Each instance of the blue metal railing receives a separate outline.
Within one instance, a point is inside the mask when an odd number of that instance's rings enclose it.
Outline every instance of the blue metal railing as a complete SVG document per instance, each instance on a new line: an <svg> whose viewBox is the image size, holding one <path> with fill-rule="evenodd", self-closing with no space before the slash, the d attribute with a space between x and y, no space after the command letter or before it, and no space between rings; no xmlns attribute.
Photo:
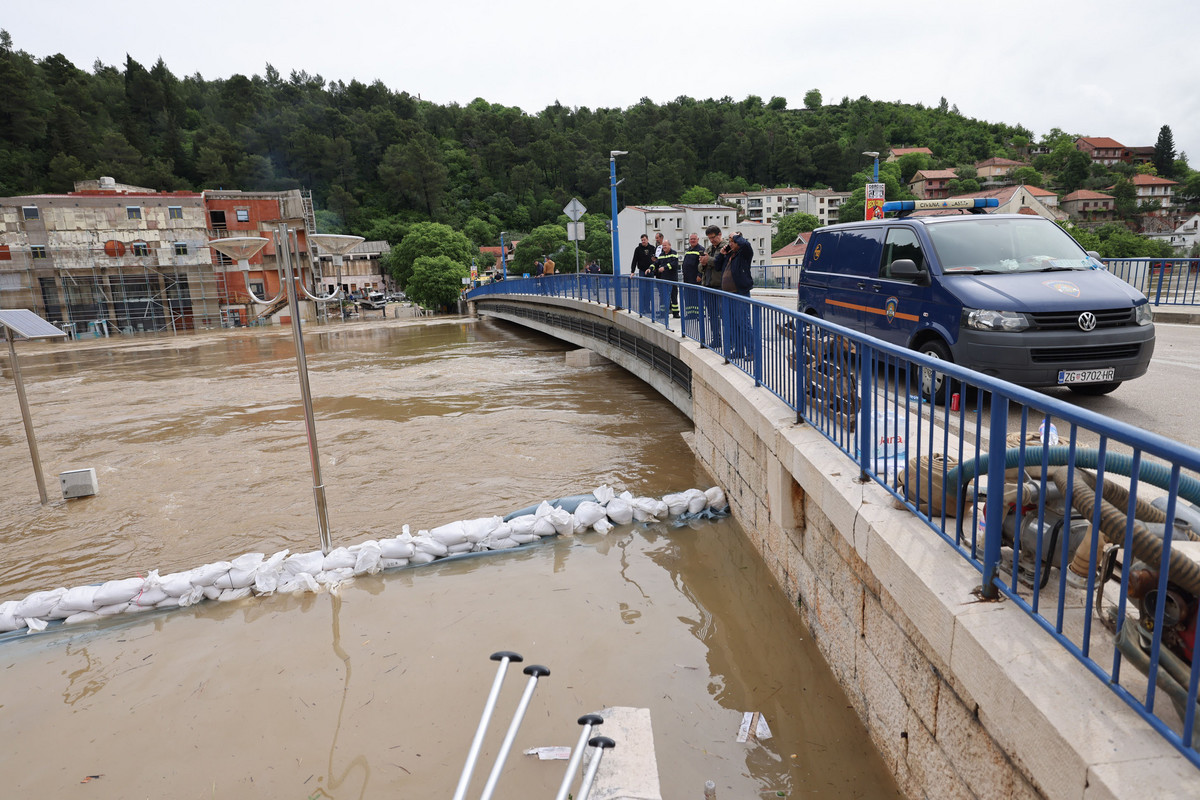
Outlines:
<svg viewBox="0 0 1200 800"><path fill-rule="evenodd" d="M1200 303L1200 259L1179 258L1131 259L1109 259L1104 262L1108 270L1139 290L1155 305L1196 305Z"/></svg>
<svg viewBox="0 0 1200 800"><path fill-rule="evenodd" d="M981 574L984 597L1005 596L1031 617L1198 767L1196 715L1200 670L1200 637L1195 637L1200 567L1185 556L1192 534L1174 527L1177 519L1200 517L1200 451L1051 397L833 325L795 311L729 293L650 279L605 275L558 275L486 285L468 293L471 300L501 295L542 295L602 303L670 327L672 290L678 290L681 334L711 349L785 403L856 463L863 477L882 485Z"/></svg>

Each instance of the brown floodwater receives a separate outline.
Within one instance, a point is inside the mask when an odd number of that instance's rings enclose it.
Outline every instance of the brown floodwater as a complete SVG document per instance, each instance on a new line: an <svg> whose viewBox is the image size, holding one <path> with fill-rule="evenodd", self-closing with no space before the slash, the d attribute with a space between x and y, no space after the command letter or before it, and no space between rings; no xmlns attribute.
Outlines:
<svg viewBox="0 0 1200 800"><path fill-rule="evenodd" d="M488 654L508 648L552 669L537 689L496 797L553 797L565 764L520 755L528 747L575 744L578 715L612 705L650 708L664 798L700 798L705 780L715 780L718 797L896 797L900 794L807 633L733 519L685 526L634 526L354 580L332 594L263 597L132 616L0 642L0 740L5 741L7 790L15 797L109 797L430 798L451 796L495 670ZM192 567L248 552L309 551L318 546L311 483L291 340L285 332L259 329L153 339L17 345L52 501L40 507L7 360L0 358L0 544L5 551L0 600L19 599L31 591ZM614 365L568 369L564 343L504 323L439 320L353 323L313 330L306 340L333 543L347 544L510 510L605 484L653 496L709 483L683 438L691 423L652 390ZM477 794L526 678L513 666L472 787ZM101 494L69 503L56 498L58 472L94 466ZM740 744L735 741L743 711L762 711L774 737Z"/></svg>

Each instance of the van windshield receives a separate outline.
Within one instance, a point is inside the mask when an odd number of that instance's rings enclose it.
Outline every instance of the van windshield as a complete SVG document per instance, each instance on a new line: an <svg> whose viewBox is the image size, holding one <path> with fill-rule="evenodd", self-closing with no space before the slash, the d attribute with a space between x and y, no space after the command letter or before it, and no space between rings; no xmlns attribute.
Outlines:
<svg viewBox="0 0 1200 800"><path fill-rule="evenodd" d="M1070 235L1051 222L1042 218L1012 219L971 217L958 221L929 224L927 228L943 272L947 274L964 274L1068 271L1096 268L1096 262L1086 254Z"/></svg>

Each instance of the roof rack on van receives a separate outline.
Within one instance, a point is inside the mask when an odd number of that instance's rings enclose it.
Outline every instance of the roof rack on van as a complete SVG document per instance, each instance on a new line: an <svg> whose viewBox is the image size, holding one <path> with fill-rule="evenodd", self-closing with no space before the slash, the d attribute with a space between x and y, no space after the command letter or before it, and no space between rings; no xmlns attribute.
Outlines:
<svg viewBox="0 0 1200 800"><path fill-rule="evenodd" d="M897 212L901 218L919 210L935 210L962 209L974 214L985 213L985 209L998 207L999 203L997 198L953 198L949 199L891 201L883 203L883 213Z"/></svg>

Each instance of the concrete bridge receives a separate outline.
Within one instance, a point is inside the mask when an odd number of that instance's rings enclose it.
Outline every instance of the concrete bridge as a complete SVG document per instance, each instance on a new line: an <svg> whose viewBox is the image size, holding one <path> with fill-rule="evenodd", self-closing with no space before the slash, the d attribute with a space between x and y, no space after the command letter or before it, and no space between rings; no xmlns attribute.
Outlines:
<svg viewBox="0 0 1200 800"><path fill-rule="evenodd" d="M650 384L694 422L696 454L728 495L734 514L810 631L905 794L912 798L1194 798L1200 795L1200 772L1076 659L1011 602L979 600L980 574L876 484L859 482L859 469L821 433L797 421L795 412L719 355L647 318L588 301L516 293L487 295L469 303L471 312L535 329L606 357Z"/></svg>

